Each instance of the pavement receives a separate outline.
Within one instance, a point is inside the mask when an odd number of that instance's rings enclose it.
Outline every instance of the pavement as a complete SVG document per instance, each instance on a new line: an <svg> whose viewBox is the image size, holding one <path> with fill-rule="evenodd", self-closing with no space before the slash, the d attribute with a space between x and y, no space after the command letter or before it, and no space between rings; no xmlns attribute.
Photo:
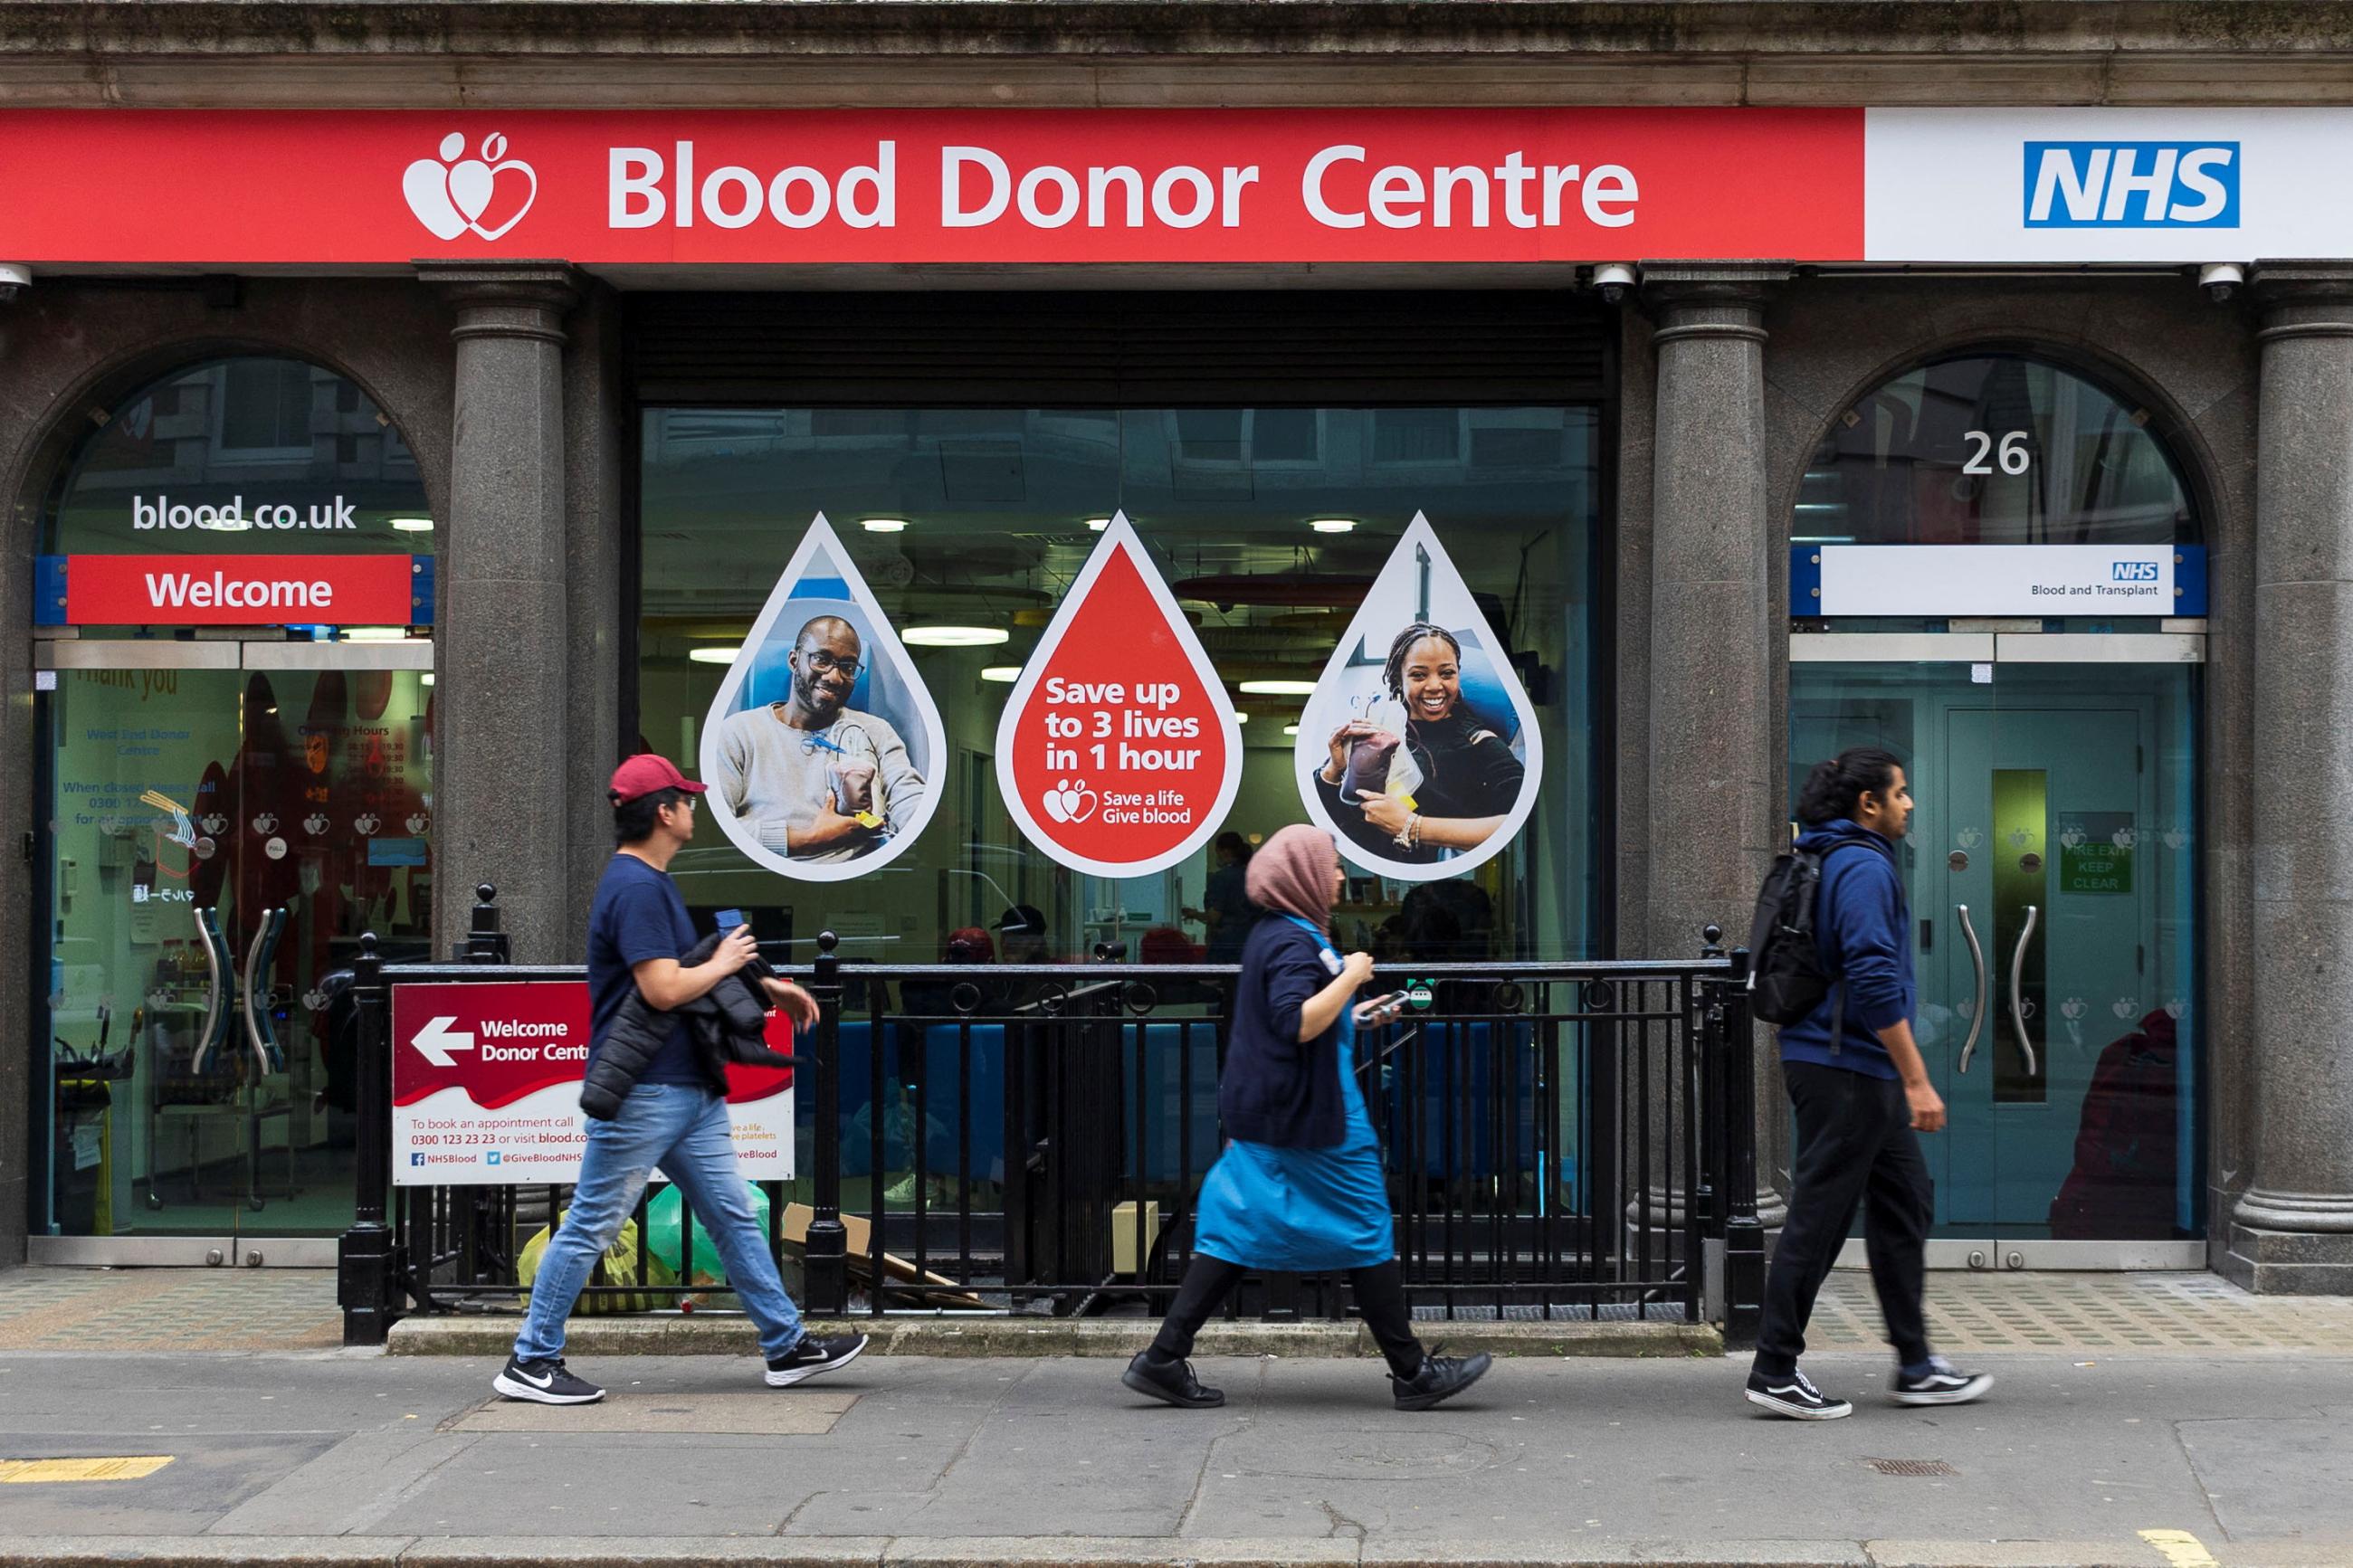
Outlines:
<svg viewBox="0 0 2353 1568"><path fill-rule="evenodd" d="M1419 1416L1392 1410L1377 1361L1282 1354L1202 1358L1201 1375L1229 1391L1223 1411L1176 1412L1129 1395L1103 1358L877 1355L792 1391L765 1390L749 1356L575 1356L613 1394L604 1405L556 1410L491 1399L493 1358L316 1349L0 1350L0 1566L358 1568L604 1568L607 1564L957 1566L1416 1564L1495 1568L1655 1563L1946 1568L2241 1568L2353 1563L2353 1341L2339 1329L2353 1303L2248 1298L2196 1276L2096 1284L2077 1307L2083 1331L2124 1344L2042 1346L2048 1321L2017 1318L2003 1347L1969 1351L2000 1382L1982 1405L1917 1412L1886 1405L1880 1353L1831 1347L1808 1358L1818 1381L1859 1401L1853 1419L1810 1426L1771 1420L1739 1401L1742 1364L1715 1355L1505 1359L1472 1394ZM1931 1301L2000 1337L2026 1286L1937 1279ZM1837 1279L1820 1321L1833 1346L1868 1303L1867 1285ZM2132 1302L2166 1301L2191 1325L2166 1334L2136 1325ZM71 1282L0 1275L0 1304ZM2222 1350L2203 1343L2235 1321L2245 1332ZM297 1345L309 1331L299 1313L281 1327Z"/></svg>

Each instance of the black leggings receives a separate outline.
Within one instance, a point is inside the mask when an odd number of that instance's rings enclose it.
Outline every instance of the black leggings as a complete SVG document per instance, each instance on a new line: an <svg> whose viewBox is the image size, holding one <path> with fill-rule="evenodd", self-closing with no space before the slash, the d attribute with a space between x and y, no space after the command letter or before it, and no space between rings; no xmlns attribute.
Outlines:
<svg viewBox="0 0 2353 1568"><path fill-rule="evenodd" d="M1413 1332L1399 1264L1393 1258L1381 1264L1350 1270L1349 1279L1359 1310L1395 1376L1410 1379L1419 1372L1425 1352ZM1202 1253L1194 1254L1176 1297L1152 1346L1153 1354L1163 1360L1183 1360L1190 1356L1198 1331L1248 1271L1244 1267Z"/></svg>

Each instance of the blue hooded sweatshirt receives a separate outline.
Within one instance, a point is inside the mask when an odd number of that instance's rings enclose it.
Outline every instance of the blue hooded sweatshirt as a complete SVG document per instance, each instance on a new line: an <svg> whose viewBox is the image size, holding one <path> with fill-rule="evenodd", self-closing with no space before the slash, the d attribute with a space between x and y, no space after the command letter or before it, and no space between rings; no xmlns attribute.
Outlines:
<svg viewBox="0 0 2353 1568"><path fill-rule="evenodd" d="M1825 969L1840 980L1809 1016L1778 1031L1782 1060L1832 1067L1888 1079L1901 1076L1874 1032L1912 1018L1917 997L1908 903L1890 842L1844 818L1807 828L1799 840L1800 847L1817 851L1842 837L1856 840L1830 849L1824 860L1815 925L1819 954ZM1831 1050L1831 1019L1841 988L1845 995L1840 1051Z"/></svg>

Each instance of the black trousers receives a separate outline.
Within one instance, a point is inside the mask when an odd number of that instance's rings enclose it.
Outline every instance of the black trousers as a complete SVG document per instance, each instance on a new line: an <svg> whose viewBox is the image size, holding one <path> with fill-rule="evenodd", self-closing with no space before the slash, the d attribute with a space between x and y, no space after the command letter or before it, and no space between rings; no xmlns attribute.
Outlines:
<svg viewBox="0 0 2353 1568"><path fill-rule="evenodd" d="M1403 1379L1419 1373L1425 1351L1413 1332L1399 1264L1393 1258L1383 1264L1350 1270L1349 1279L1358 1308L1393 1373ZM1193 1255L1176 1297L1151 1348L1153 1355L1166 1361L1189 1358L1198 1331L1248 1271L1244 1267L1202 1253Z"/></svg>
<svg viewBox="0 0 2353 1568"><path fill-rule="evenodd" d="M1797 1141L1788 1217L1768 1272L1755 1368L1769 1376L1788 1375L1796 1367L1815 1300L1862 1205L1869 1266L1891 1342L1903 1364L1917 1364L1929 1355L1922 1308L1925 1242L1934 1215L1934 1191L1901 1082L1810 1063L1786 1063L1783 1070L1795 1113Z"/></svg>

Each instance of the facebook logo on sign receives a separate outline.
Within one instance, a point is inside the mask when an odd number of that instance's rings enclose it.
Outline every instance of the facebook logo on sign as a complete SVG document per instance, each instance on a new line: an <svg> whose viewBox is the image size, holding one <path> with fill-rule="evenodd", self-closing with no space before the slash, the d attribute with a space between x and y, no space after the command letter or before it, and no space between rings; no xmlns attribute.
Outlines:
<svg viewBox="0 0 2353 1568"><path fill-rule="evenodd" d="M420 1152L411 1152L409 1161L412 1167L420 1167L426 1164L426 1155Z"/></svg>
<svg viewBox="0 0 2353 1568"><path fill-rule="evenodd" d="M2240 142L2029 142L2024 144L2025 227L2238 227L2241 166Z"/></svg>
<svg viewBox="0 0 2353 1568"><path fill-rule="evenodd" d="M2158 564L2154 562L2118 561L2112 564L2112 582L2155 583L2159 579Z"/></svg>

